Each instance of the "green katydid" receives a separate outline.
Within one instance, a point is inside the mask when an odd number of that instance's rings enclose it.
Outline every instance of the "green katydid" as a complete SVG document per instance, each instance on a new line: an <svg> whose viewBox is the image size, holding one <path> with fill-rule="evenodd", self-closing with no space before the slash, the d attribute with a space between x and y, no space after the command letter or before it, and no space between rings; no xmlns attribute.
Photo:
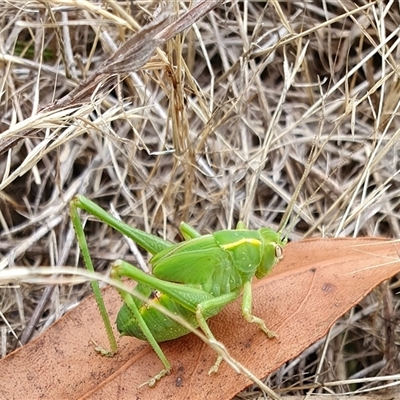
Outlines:
<svg viewBox="0 0 400 400"><path fill-rule="evenodd" d="M137 281L136 291L146 297L149 301L143 302L127 292L119 291L124 303L117 317L117 328L122 335L133 336L149 342L165 367L146 383L152 386L170 371L172 367L157 343L186 335L190 331L151 306L155 302L182 317L194 328L200 328L209 340L215 340L206 320L217 314L229 303L236 300L243 291L242 314L248 322L258 324L268 337L274 337L274 333L267 328L263 320L252 314L252 280L254 276L260 279L269 273L274 266L283 256L282 248L286 243L279 233L270 228L261 228L257 230L249 230L241 223L233 230L223 230L202 236L186 223L181 223L180 230L185 240L177 244L169 242L130 226L113 217L100 207L80 194L72 200L70 208L71 216L86 267L93 272L93 267L88 247L79 215L79 209L84 210L134 241L141 247L153 255L150 261L152 268L152 275L148 274L128 263L120 260L112 264L111 277L119 280L125 276ZM93 281L92 286L107 332L111 347L111 355L117 351L116 343L97 281ZM220 355L209 373L216 372L222 359Z"/></svg>

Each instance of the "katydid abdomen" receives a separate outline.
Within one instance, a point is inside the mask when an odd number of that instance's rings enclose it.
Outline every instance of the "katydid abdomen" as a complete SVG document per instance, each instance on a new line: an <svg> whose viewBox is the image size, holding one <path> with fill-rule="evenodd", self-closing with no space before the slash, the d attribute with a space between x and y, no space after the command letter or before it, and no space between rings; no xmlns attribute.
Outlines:
<svg viewBox="0 0 400 400"><path fill-rule="evenodd" d="M150 289L151 293L147 294L147 285L138 284L135 289L140 293L148 296L149 300L148 303L144 303L135 298L133 298L139 311L149 328L156 341L159 342L178 338L189 333L189 330L171 319L152 306L156 303L166 308L171 312L184 318L195 330L198 326L195 314L187 310L182 306L173 301L169 296L157 291ZM134 315L128 306L125 303L120 310L116 322L118 331L124 336L132 336L142 340L148 340L140 328Z"/></svg>
<svg viewBox="0 0 400 400"><path fill-rule="evenodd" d="M150 290L152 294L148 295L149 300L146 304L135 298L133 298L139 311L157 342L161 342L178 338L187 334L191 331L174 321L154 307L154 303L166 308L172 313L180 316L195 329L199 326L196 317L195 312L190 311L186 308L172 299L169 295L162 293L157 290ZM134 315L128 306L125 303L120 310L117 319L117 330L124 336L132 336L142 340L148 340L138 324ZM135 289L140 293L146 295L148 287L142 284L138 284ZM223 307L219 307L208 316L216 315Z"/></svg>

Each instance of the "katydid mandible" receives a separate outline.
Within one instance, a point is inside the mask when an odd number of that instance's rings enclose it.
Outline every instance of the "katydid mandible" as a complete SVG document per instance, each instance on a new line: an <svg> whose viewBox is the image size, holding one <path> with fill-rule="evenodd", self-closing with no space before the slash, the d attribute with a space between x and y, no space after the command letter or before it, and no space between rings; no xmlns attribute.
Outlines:
<svg viewBox="0 0 400 400"><path fill-rule="evenodd" d="M119 260L113 263L110 277L119 280L125 276L137 281L136 291L149 299L144 303L129 293L120 291L124 303L117 317L117 329L123 335L133 336L148 341L160 359L164 368L147 382L149 386L154 386L157 381L170 372L171 366L161 349L158 342L179 338L190 331L152 307L155 302L183 318L194 328L200 328L210 341L215 339L207 323L207 319L219 313L227 304L233 302L243 292L242 313L247 322L258 324L268 337L274 337L274 333L267 328L263 320L252 314L252 280L254 276L259 279L268 274L283 255L282 248L286 243L279 233L270 228L261 228L257 230L248 230L240 222L236 230L223 230L202 236L185 222L180 225L180 230L185 240L180 243L174 244L130 226L113 217L100 207L84 196L78 195L72 200L70 208L72 221L86 267L90 270L94 270L79 214L80 208L134 241L141 247L153 255L149 262L152 267L152 276L125 261ZM117 351L116 343L108 316L97 281L93 281L92 286L107 332L111 347L110 355ZM222 358L218 356L217 360L209 373L217 371Z"/></svg>

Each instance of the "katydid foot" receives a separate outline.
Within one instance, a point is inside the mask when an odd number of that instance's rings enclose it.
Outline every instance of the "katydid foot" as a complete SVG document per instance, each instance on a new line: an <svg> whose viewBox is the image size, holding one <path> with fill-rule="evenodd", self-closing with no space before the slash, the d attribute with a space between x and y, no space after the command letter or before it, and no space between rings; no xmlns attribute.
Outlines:
<svg viewBox="0 0 400 400"><path fill-rule="evenodd" d="M117 353L110 350L108 350L97 344L95 341L91 340L91 341L95 347L94 350L102 356L109 357L111 358L112 357Z"/></svg>
<svg viewBox="0 0 400 400"><path fill-rule="evenodd" d="M138 389L147 385L151 388L155 386L159 380L161 380L164 376L169 375L171 370L169 369L162 369L158 374L151 378L149 380L138 386Z"/></svg>
<svg viewBox="0 0 400 400"><path fill-rule="evenodd" d="M217 373L220 365L223 360L223 358L222 356L218 356L216 361L213 366L212 366L208 372L208 375L211 375Z"/></svg>
<svg viewBox="0 0 400 400"><path fill-rule="evenodd" d="M247 322L252 323L256 323L267 336L270 340L278 336L277 335L275 332L268 329L263 319L262 319L251 314L243 313L243 316Z"/></svg>
<svg viewBox="0 0 400 400"><path fill-rule="evenodd" d="M270 339L277 337L277 334L266 327L265 323L261 318L251 315L249 316L245 316L246 321L258 324L263 331L267 336ZM223 356L218 356L216 361L213 366L209 369L208 375L211 375L217 373L220 365L223 360Z"/></svg>

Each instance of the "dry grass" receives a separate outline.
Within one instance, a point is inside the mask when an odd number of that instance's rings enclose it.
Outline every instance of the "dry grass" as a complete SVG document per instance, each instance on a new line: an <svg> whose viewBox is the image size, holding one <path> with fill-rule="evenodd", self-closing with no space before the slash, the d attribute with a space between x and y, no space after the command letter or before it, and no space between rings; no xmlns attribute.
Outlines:
<svg viewBox="0 0 400 400"><path fill-rule="evenodd" d="M396 2L305 1L231 2L221 5L183 33L163 44L155 34L145 38L150 47L139 55L154 55L144 66L136 65L137 51L107 71L104 62L142 26L151 21L159 2L2 1L0 6L1 124L0 146L12 147L0 158L0 252L3 257L0 267L78 265L77 249L68 214L68 203L76 193L82 193L109 210L111 205L125 222L172 240L178 240L177 225L184 219L204 233L233 226L241 218L251 227L270 226L277 229L300 180L311 153L311 169L291 214L300 216L297 225L289 227L292 241L308 236L399 236L398 210L399 198L398 157L400 124L398 67L400 10ZM290 394L302 394L315 385L321 393L341 393L385 385L391 378L380 381L374 377L391 375L398 371L398 299L392 282L375 291L333 328L328 339L318 343L268 378L269 385ZM0 290L1 356L15 348L37 305L45 299L44 312L32 327L37 335L90 292L87 287L21 285ZM120 258L134 261L126 241L99 222L88 221L86 231L98 272L107 270L110 260ZM168 13L174 15L190 4L170 2ZM95 85L78 86L89 74L95 74ZM84 97L64 98L77 90L88 89ZM355 379L372 378L351 383Z"/></svg>

